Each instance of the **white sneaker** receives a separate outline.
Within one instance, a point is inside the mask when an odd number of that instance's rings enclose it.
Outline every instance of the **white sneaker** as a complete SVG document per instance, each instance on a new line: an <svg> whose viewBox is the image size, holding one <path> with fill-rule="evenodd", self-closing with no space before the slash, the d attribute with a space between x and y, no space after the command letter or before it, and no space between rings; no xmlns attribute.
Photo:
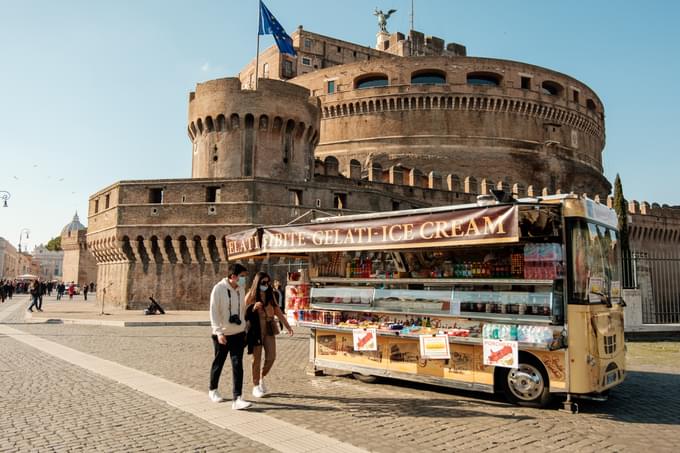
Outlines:
<svg viewBox="0 0 680 453"><path fill-rule="evenodd" d="M241 397L239 396L237 399L232 402L232 409L235 410L240 410L248 408L252 405L250 402L246 401Z"/></svg>
<svg viewBox="0 0 680 453"><path fill-rule="evenodd" d="M210 400L213 402L218 403L223 402L226 400L224 398L220 396L217 390L215 389L216 390L211 390L208 392Z"/></svg>
<svg viewBox="0 0 680 453"><path fill-rule="evenodd" d="M264 378L262 378L259 385L260 389L262 392L262 393L266 395L268 392L268 390L263 379Z"/></svg>
<svg viewBox="0 0 680 453"><path fill-rule="evenodd" d="M252 393L254 397L259 398L263 397L265 394L265 393L262 388L261 383L260 385L254 386L252 390Z"/></svg>

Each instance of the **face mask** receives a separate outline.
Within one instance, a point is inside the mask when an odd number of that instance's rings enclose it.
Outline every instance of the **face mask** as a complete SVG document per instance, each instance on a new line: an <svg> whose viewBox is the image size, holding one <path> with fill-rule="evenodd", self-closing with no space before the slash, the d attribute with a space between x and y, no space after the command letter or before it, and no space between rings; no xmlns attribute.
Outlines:
<svg viewBox="0 0 680 453"><path fill-rule="evenodd" d="M263 292L267 290L268 289L268 285L260 285L259 287L260 291L264 291Z"/></svg>
<svg viewBox="0 0 680 453"><path fill-rule="evenodd" d="M238 286L243 287L245 288L246 284L246 277L244 276L240 276L238 279Z"/></svg>

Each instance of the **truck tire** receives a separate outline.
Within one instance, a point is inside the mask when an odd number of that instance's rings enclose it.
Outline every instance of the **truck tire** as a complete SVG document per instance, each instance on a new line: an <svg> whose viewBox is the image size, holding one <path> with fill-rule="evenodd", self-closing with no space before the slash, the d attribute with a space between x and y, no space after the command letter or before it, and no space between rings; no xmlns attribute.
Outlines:
<svg viewBox="0 0 680 453"><path fill-rule="evenodd" d="M499 377L502 381L502 386L505 396L510 402L521 406L536 407L546 407L551 402L551 396L549 390L549 382L547 374L544 367L539 361L527 356L521 355L517 369L508 369L501 373Z"/></svg>
<svg viewBox="0 0 680 453"><path fill-rule="evenodd" d="M361 382L366 383L374 383L379 379L375 376L362 374L357 372L353 372L352 375L355 379Z"/></svg>

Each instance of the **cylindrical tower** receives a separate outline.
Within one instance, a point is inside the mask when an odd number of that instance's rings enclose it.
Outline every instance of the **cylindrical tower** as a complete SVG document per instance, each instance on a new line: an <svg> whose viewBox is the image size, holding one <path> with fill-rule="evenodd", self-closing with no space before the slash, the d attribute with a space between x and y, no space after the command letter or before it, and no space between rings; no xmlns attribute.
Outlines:
<svg viewBox="0 0 680 453"><path fill-rule="evenodd" d="M605 196L610 192L610 184L603 175L602 156L605 140L603 104L590 88L572 77L537 66L512 61L483 58L439 56L435 57L389 57L323 69L291 79L293 83L307 87L320 98L322 111L321 140L316 151L318 157L335 156L343 169L354 159L366 164L370 161L386 166L398 164L422 170L473 176L497 182L514 181L535 187Z"/></svg>
<svg viewBox="0 0 680 453"><path fill-rule="evenodd" d="M224 78L197 84L196 91L190 93L188 134L192 142L192 178L235 178L264 177L277 179L300 180L311 179L313 172L314 148L319 140L320 107L318 99L312 98L306 88L275 80L261 79L257 90L242 90L239 78Z"/></svg>

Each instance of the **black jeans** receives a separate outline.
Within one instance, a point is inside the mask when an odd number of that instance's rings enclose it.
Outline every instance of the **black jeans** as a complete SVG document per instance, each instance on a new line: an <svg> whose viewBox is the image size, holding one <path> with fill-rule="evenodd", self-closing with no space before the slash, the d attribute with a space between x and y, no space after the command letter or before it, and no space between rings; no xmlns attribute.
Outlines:
<svg viewBox="0 0 680 453"><path fill-rule="evenodd" d="M243 377L243 360L246 332L242 332L238 334L227 336L227 345L219 344L216 334L211 336L214 348L214 359L211 367L210 376L210 390L217 390L221 373L228 354L231 356L232 374L232 391L234 400L238 397L242 395Z"/></svg>

